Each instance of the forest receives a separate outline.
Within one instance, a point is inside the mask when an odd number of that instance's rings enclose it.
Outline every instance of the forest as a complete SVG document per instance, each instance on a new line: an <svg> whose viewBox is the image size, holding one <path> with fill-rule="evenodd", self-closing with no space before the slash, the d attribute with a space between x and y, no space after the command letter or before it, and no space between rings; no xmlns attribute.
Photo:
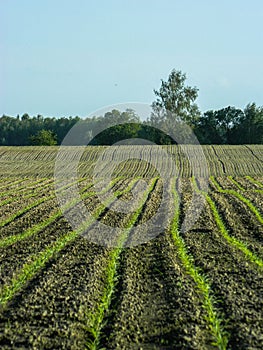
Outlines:
<svg viewBox="0 0 263 350"><path fill-rule="evenodd" d="M254 102L246 105L244 109L240 109L233 106L229 106L218 110L211 110L201 113L195 101L198 96L198 88L185 85L186 75L180 71L172 70L167 81L161 80L161 86L159 90L154 90L157 99L151 104L152 110L151 116L147 120L142 116L138 116L134 110L128 109L124 112L114 109L100 116L83 119L89 134L90 145L111 145L119 141L135 138L146 139L159 145L176 143L168 134L178 121L188 124L201 144L263 144L263 106L257 106ZM69 131L77 122L82 121L81 117L45 117L41 115L30 116L26 113L15 117L4 115L0 118L0 146L52 145L60 145ZM104 130L100 134L96 130Z"/></svg>
<svg viewBox="0 0 263 350"><path fill-rule="evenodd" d="M193 130L200 144L263 144L263 107L257 107L255 102L246 106L244 110L238 109L230 106L216 111L211 110L206 112L200 116L193 126ZM0 118L0 146L50 145L60 145L62 141L68 132L81 118L77 117L65 117L61 118L49 117L44 117L40 115L31 117L27 114L23 114L22 116L12 117L4 115ZM129 110L125 112L121 112L117 110L113 110L100 117L88 118L85 120L90 126L90 132L96 129L96 125L100 123L105 123L107 119L124 121L125 119L127 124L118 125L110 128L106 131L95 137L90 144L97 145L109 145L124 139L137 138L148 139L157 144L170 144L174 141L159 130L157 123L152 122L152 128L147 124L139 119L133 111Z"/></svg>

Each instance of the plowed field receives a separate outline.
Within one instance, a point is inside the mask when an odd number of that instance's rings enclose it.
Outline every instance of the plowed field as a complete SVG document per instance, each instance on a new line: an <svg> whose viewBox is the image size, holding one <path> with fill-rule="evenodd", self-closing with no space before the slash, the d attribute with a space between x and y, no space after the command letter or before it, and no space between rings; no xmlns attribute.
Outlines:
<svg viewBox="0 0 263 350"><path fill-rule="evenodd" d="M58 149L54 147L0 148L0 349L7 349L229 349L263 349L263 165L262 160L263 146L204 146L203 150L207 163L207 177L203 177L203 168L193 172L187 153L176 146L167 146L166 150L177 165L179 172L162 178L155 167L137 159L122 160L115 169L108 185L112 195L103 202L100 197L106 190L98 193L96 183L101 180L92 175L99 156L104 151L104 147L91 147L83 154L79 167L79 179L67 177L66 183L54 177L54 166ZM77 197L66 204L63 212L57 200L58 193L68 195L76 185L82 202L92 216L76 229L68 222L66 212L76 216ZM127 212L115 210L116 201L132 203L135 190L142 179L145 184L136 206ZM96 221L110 228L118 228L116 236L110 236L99 245L92 237L100 235ZM145 226L162 205L158 234L145 235ZM134 146L155 157L159 146ZM116 154L112 151L113 166Z"/></svg>

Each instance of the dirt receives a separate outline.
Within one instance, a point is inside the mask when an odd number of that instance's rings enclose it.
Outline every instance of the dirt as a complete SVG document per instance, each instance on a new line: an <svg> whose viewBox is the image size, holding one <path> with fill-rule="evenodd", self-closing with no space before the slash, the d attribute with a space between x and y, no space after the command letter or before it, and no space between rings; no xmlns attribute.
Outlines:
<svg viewBox="0 0 263 350"><path fill-rule="evenodd" d="M162 231L138 246L123 249L117 262L117 273L109 310L104 315L98 349L214 349L211 333L203 306L203 298L192 278L187 274L180 260L169 229L164 226ZM109 261L110 249L95 244L81 236L69 244L52 259L27 283L21 289L0 313L0 349L85 349L89 341L93 339L89 329L90 321L87 315L95 313L100 305L105 286L105 270ZM221 318L224 329L229 332L229 343L227 349L263 349L262 324L263 296L263 271L248 260L242 252L228 244L217 227L209 207L206 205L200 217L190 230L181 234L195 265L204 273L211 288L211 293L217 302L216 309ZM0 284L9 283L13 275L25 262L29 262L33 255L43 250L51 243L72 229L64 218L60 218L45 229L33 236L6 248L0 248ZM239 200L228 194L217 193L211 188L209 192L217 207L220 215L231 235L245 242L250 250L262 257L262 226ZM40 205L1 229L1 238L20 233L27 228L49 217L51 212L58 209L54 200ZM128 237L128 242L132 243L145 234L142 224L147 222L157 212L161 202L163 183L158 181L135 225L139 228L137 233ZM116 213L109 207L100 216L100 221L112 227L126 228L131 214ZM184 178L181 182L181 191L182 195L180 225L193 196L190 179ZM90 211L94 211L101 203L97 195L84 201ZM127 188L130 178L115 185L120 190ZM167 201L163 214L169 215L171 208ZM130 193L126 193L121 199L128 200L132 198ZM230 187L228 182L222 178L217 180ZM18 202L13 209L18 210L22 202ZM254 188L247 187L248 193ZM195 197L197 204L201 198ZM46 194L53 193L51 188ZM79 187L84 188L84 181Z"/></svg>
<svg viewBox="0 0 263 350"><path fill-rule="evenodd" d="M190 348L195 349L212 348L208 326L203 316L202 301L193 281L185 272L178 258L175 246L168 231L164 231L155 238L144 244L131 248L127 248L122 252L121 261L118 272L119 279L112 300L111 306L106 318L106 324L102 332L100 346L106 349L177 349ZM137 224L147 221L157 209L161 194L162 187L158 186L152 194Z"/></svg>
<svg viewBox="0 0 263 350"><path fill-rule="evenodd" d="M196 265L199 266L208 278L211 284L213 293L218 301L218 305L223 313L223 325L230 334L228 349L259 349L263 347L262 326L263 294L263 273L252 263L245 259L244 254L234 247L230 246L225 240L216 226L209 208L206 206L205 210L195 225L190 231L183 234L183 237L189 250L193 257ZM190 185L189 180L183 183L184 193L182 204L182 211L188 200L187 194L190 190ZM251 245L255 251L257 247L251 241Z"/></svg>

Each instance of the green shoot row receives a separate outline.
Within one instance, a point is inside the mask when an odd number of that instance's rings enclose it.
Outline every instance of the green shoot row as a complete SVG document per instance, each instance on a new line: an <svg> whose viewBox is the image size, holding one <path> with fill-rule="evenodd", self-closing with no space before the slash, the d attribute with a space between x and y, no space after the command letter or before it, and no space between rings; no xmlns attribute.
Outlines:
<svg viewBox="0 0 263 350"><path fill-rule="evenodd" d="M260 182L256 180L250 176L246 176L246 177L248 180L262 188L263 188L263 184Z"/></svg>
<svg viewBox="0 0 263 350"><path fill-rule="evenodd" d="M31 209L37 207L38 205L53 199L57 196L52 194L51 196L41 198L21 209L16 212L10 216L6 219L0 222L0 227L4 227L15 219L19 217L27 212ZM84 179L79 180L72 183L70 183L58 189L59 192L64 190L70 187L74 184L84 180Z"/></svg>
<svg viewBox="0 0 263 350"><path fill-rule="evenodd" d="M14 235L4 238L0 240L0 247L5 247L23 240L34 235L38 233L53 223L58 219L63 216L64 211L69 210L73 207L73 206L78 204L80 200L79 199L75 199L60 209L58 210L47 219L29 228L22 233L20 234ZM97 193L93 192L89 192L81 196L81 199L85 199L89 197L93 196ZM80 191L80 194L84 194L87 190L93 186L93 184L90 184L86 186ZM120 178L115 178L110 184L110 186L112 186L118 182ZM67 185L60 189L61 190L65 189L67 187L72 186L73 183ZM108 191L109 187L108 187L99 194L102 194ZM79 181L74 182L75 183Z"/></svg>
<svg viewBox="0 0 263 350"><path fill-rule="evenodd" d="M233 190L229 189L224 190L215 179L212 175L211 178L210 176L211 181L218 191L218 192L223 193L230 194L234 196L244 203L246 204L246 205L249 209L256 217L261 224L263 224L263 218L257 208L245 197L239 193Z"/></svg>
<svg viewBox="0 0 263 350"><path fill-rule="evenodd" d="M232 176L228 176L229 179L240 191L244 192L248 191L247 190L240 185L240 183L235 180L234 180ZM257 189L253 189L249 190L249 191L259 193L263 193L263 190Z"/></svg>
<svg viewBox="0 0 263 350"><path fill-rule="evenodd" d="M0 193L0 198L8 196L14 194L20 194L20 192L21 192L28 189L28 186L34 186L40 183L40 184L48 180L50 182L51 180L46 178L42 178L29 184L28 183L23 186L22 187L9 190L10 191Z"/></svg>
<svg viewBox="0 0 263 350"><path fill-rule="evenodd" d="M93 350L97 349L99 345L100 333L103 324L104 316L106 312L109 308L111 301L111 297L114 291L116 283L116 274L119 263L120 254L123 248L122 248L129 235L130 231L136 222L150 194L153 190L158 179L159 178L154 178L151 182L149 188L145 191L136 211L134 211L126 225L126 227L123 231L118 240L117 244L117 248L114 248L111 252L109 262L106 269L105 274L105 286L103 294L96 312L94 313L88 312L87 315L88 324L87 327L87 331L92 335L92 339L86 344L88 349Z"/></svg>
<svg viewBox="0 0 263 350"><path fill-rule="evenodd" d="M13 186L23 182L29 179L30 178L24 178L14 181L13 181L9 178L7 179L3 179L0 181L1 185L3 182L5 182L5 185L1 186L0 189L0 190L5 189L7 188L5 187L12 186Z"/></svg>
<svg viewBox="0 0 263 350"><path fill-rule="evenodd" d="M190 275L196 284L203 297L203 307L206 312L206 319L209 325L210 330L214 340L211 345L217 346L221 350L226 350L228 341L228 336L227 332L223 328L222 321L217 313L216 308L216 301L212 294L210 286L206 277L202 273L199 268L195 266L194 261L192 257L188 252L183 239L180 235L179 230L179 218L180 214L179 205L179 197L177 192L175 188L175 184L173 184L172 191L175 203L176 210L173 218L170 230L174 243L178 250L178 255L187 274Z"/></svg>
<svg viewBox="0 0 263 350"><path fill-rule="evenodd" d="M206 192L202 191L199 189L197 184L195 178L192 178L195 191L203 195L208 203L215 220L218 227L218 228L225 239L228 243L237 249L243 252L246 258L251 262L255 264L260 268L263 268L263 260L258 257L250 250L247 247L245 243L235 238L230 236L220 215L217 209L216 205L212 199ZM212 181L214 184L218 189L218 190L221 188L217 182L214 183L212 178ZM225 191L233 191L231 190L222 190Z"/></svg>
<svg viewBox="0 0 263 350"><path fill-rule="evenodd" d="M88 229L97 218L102 214L105 209L105 205L101 204L93 215L92 217L91 217L76 230L67 233L56 241L47 246L47 248L41 252L36 254L31 257L30 262L24 264L20 271L17 272L9 284L4 285L0 290L0 305L3 309L7 304L22 287L34 277L37 272L42 269L45 265L50 259L55 257L66 245L72 242L79 236ZM106 205L109 205L115 201L117 197L113 196L108 199ZM122 192L129 192L131 187L130 186Z"/></svg>

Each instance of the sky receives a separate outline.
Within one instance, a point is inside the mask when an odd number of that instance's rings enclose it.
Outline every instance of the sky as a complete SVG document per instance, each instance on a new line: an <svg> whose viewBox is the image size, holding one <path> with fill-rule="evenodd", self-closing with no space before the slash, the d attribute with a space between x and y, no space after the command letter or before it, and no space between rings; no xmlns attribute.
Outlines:
<svg viewBox="0 0 263 350"><path fill-rule="evenodd" d="M263 37L262 32L263 0L198 0L131 0L0 0L0 115L4 114L14 116L21 114L52 116L77 116L84 117L106 106L129 102L150 104L156 99L152 89L160 89L161 79L166 80L173 68L187 74L186 84L197 87L199 91L197 102L202 112L212 109L219 109L230 105L243 109L250 101L263 106Z"/></svg>

